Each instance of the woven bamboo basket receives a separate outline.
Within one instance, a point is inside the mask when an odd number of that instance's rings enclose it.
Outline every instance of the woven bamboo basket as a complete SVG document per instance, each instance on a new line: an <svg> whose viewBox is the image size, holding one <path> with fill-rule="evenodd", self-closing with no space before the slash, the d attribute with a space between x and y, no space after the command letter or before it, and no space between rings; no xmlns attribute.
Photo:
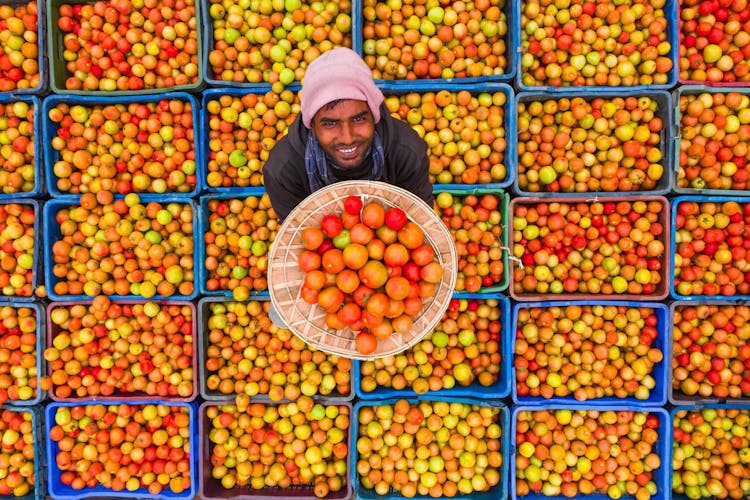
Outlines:
<svg viewBox="0 0 750 500"><path fill-rule="evenodd" d="M401 188L377 181L345 181L328 186L314 193L301 202L288 216L279 229L269 254L268 280L270 297L273 305L290 330L311 345L323 351L355 359L368 360L395 354L403 351L415 344L434 328L447 308L454 289L457 271L457 255L452 236L432 208L415 195ZM325 323L326 312L316 304L308 304L299 296L305 273L298 267L298 258L303 250L300 233L305 227L318 227L322 218L327 214L339 214L343 212L343 200L350 195L360 196L365 204L376 200L387 209L396 206L404 210L410 220L418 224L425 234L425 241L434 248L436 260L443 266L443 276L432 298L425 299L421 313L414 318L412 329L406 334L394 333L390 338L378 341L378 349L370 355L363 355L357 351L355 343L356 332L348 328L341 330L330 329Z"/></svg>

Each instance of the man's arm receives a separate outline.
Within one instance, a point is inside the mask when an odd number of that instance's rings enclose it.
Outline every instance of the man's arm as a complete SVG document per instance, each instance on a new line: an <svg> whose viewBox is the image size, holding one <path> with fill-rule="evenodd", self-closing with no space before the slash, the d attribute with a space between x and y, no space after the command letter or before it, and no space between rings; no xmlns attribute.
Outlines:
<svg viewBox="0 0 750 500"><path fill-rule="evenodd" d="M272 206L280 221L283 221L296 206L310 194L305 172L300 172L299 167L288 160L286 156L279 150L272 150L270 155L263 168L264 180L264 186L271 200ZM277 147L285 148L284 144L278 143Z"/></svg>
<svg viewBox="0 0 750 500"><path fill-rule="evenodd" d="M396 130L400 139L397 144L393 145L392 157L388 159L392 162L391 168L386 171L386 176L394 176L386 179L387 182L406 189L422 199L431 207L433 206L433 187L429 179L429 159L427 153L427 145L421 137L408 125L403 122L394 119ZM389 152L385 152L388 157Z"/></svg>

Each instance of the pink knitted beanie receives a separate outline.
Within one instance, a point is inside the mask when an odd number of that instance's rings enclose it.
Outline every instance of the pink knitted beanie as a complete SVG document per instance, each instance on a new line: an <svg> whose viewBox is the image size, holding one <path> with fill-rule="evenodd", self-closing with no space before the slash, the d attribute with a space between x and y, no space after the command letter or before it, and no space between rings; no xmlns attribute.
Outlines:
<svg viewBox="0 0 750 500"><path fill-rule="evenodd" d="M324 53L312 61L306 70L301 91L301 112L304 125L310 129L312 120L317 111L330 102L341 99L349 99L366 101L372 113L375 124L380 120L380 106L384 100L383 94L374 84L371 71L362 58L355 52L348 48L340 47Z"/></svg>

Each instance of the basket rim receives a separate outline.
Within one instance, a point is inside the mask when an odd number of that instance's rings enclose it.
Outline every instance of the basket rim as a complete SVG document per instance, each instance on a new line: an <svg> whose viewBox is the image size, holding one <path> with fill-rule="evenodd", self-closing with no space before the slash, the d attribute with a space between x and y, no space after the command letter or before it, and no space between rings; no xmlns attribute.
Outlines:
<svg viewBox="0 0 750 500"><path fill-rule="evenodd" d="M405 189L384 182L355 180L338 182L325 187L308 196L293 209L278 229L274 243L269 251L268 270L269 293L272 305L287 324L287 328L311 345L322 351L354 359L371 360L400 353L422 340L437 324L448 306L453 293L457 272L458 259L453 237L433 209L420 198ZM352 194L373 199L406 209L409 219L421 225L429 223L435 234L425 231L425 241L433 247L437 259L448 272L444 272L435 294L423 304L422 311L416 318L424 325L418 334L408 333L409 337L396 347L366 355L360 353L353 347L354 339L350 338L350 347L335 347L314 338L297 326L314 327L322 332L321 338L332 336L330 329L326 331L316 325L296 307L288 308L290 295L296 303L299 299L299 287L286 287L282 278L284 274L283 267L291 265L289 260L291 239L305 225L300 222L319 214L321 205L342 204L345 197ZM407 209L408 202L419 209L417 214ZM337 337L344 339L354 334L347 326L348 335ZM282 305L282 293L286 300L286 310ZM421 222L415 219L415 215L427 219ZM329 201L320 202L327 196L331 197ZM396 197L397 201L392 200L390 196ZM383 197L384 192L390 197ZM308 309L318 306L310 305Z"/></svg>

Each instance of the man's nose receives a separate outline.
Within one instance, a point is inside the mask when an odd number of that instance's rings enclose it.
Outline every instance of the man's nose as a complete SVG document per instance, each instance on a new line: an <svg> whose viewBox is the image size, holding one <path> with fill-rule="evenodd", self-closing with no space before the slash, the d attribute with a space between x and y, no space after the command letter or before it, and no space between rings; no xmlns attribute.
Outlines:
<svg viewBox="0 0 750 500"><path fill-rule="evenodd" d="M352 126L350 123L344 122L340 128L339 135L339 141L346 144L350 143L354 137L354 131Z"/></svg>

